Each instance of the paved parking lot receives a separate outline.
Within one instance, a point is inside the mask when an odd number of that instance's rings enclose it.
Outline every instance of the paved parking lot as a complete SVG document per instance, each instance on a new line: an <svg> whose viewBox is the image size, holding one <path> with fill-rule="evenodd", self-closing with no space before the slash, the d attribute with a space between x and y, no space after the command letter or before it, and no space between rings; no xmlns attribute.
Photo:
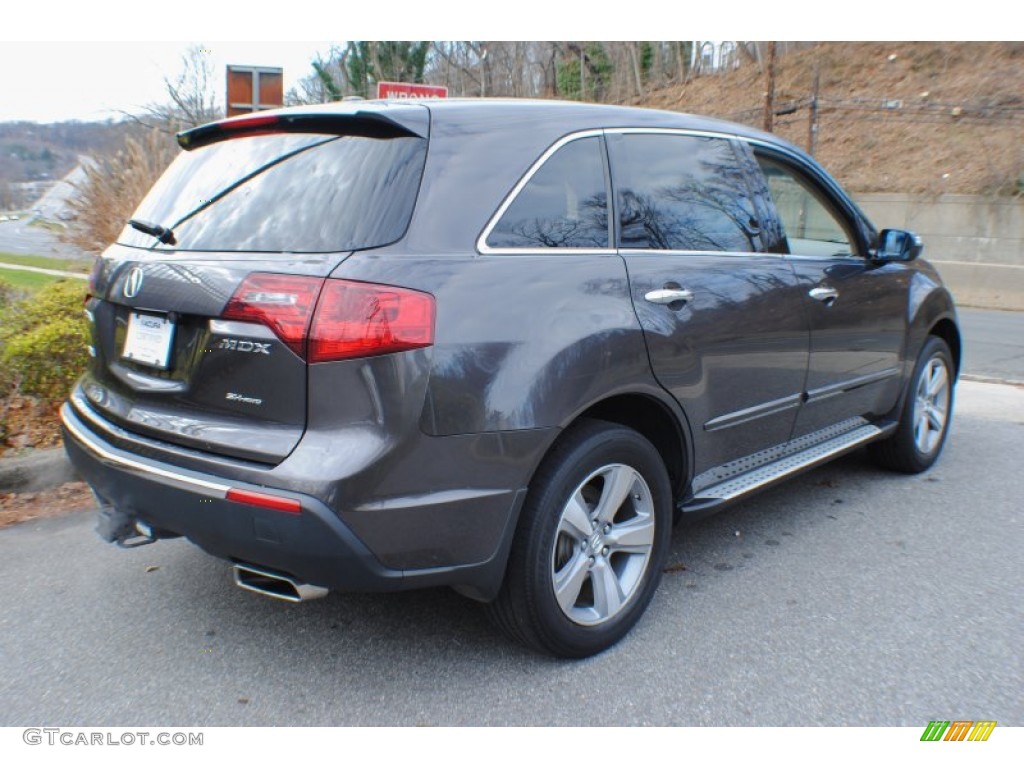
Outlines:
<svg viewBox="0 0 1024 768"><path fill-rule="evenodd" d="M225 565L180 540L122 552L95 537L90 513L26 523L0 533L0 653L6 671L0 680L0 724L405 725L925 725L930 719L994 719L1001 725L1024 725L1021 637L1024 633L1021 445L1024 425L1024 389L965 381L960 388L951 442L939 464L923 477L883 474L857 453L699 523L677 528L663 584L640 626L617 647L591 660L568 662L539 657L508 642L489 625L478 606L446 590L390 595L333 595L309 604L289 605L243 592L232 586Z"/></svg>

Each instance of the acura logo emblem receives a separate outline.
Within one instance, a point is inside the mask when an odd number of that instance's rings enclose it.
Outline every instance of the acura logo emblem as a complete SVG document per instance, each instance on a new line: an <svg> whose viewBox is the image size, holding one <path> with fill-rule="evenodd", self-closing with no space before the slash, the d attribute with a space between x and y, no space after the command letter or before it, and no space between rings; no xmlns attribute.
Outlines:
<svg viewBox="0 0 1024 768"><path fill-rule="evenodd" d="M125 281L123 288L123 293L126 298L133 298L137 296L142 288L144 277L143 270L137 266L131 269Z"/></svg>

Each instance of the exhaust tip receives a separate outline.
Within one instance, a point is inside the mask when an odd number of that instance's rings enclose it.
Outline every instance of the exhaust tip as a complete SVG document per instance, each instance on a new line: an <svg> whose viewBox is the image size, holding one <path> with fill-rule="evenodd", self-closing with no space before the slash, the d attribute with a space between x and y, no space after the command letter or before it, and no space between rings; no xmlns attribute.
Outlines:
<svg viewBox="0 0 1024 768"><path fill-rule="evenodd" d="M299 582L287 576L251 566L241 565L234 565L232 569L236 586L266 596L291 602L302 602L324 597L329 593L326 588Z"/></svg>

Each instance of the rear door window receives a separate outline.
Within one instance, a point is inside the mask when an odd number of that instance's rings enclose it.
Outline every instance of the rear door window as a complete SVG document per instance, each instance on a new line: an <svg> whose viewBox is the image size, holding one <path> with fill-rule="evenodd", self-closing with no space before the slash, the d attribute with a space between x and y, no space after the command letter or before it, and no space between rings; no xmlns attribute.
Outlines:
<svg viewBox="0 0 1024 768"><path fill-rule="evenodd" d="M711 252L761 252L760 227L743 170L729 139L710 137L668 134L619 134L608 137L618 212L618 247L625 248Z"/></svg>
<svg viewBox="0 0 1024 768"><path fill-rule="evenodd" d="M423 170L427 140L416 137L379 138L313 134L280 134L241 137L218 142L179 155L144 200L132 218L172 229L177 244L163 246L153 237L126 226L118 241L126 245L189 251L324 252L345 251L380 246L399 240L408 226Z"/></svg>

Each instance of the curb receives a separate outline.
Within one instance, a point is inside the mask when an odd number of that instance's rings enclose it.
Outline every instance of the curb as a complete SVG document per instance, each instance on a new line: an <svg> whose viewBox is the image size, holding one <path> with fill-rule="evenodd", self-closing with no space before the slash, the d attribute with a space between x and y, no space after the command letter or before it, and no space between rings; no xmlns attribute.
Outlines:
<svg viewBox="0 0 1024 768"><path fill-rule="evenodd" d="M90 275L84 273L59 270L37 267L4 263L0 262L0 268L10 270L21 271L60 277L88 280Z"/></svg>
<svg viewBox="0 0 1024 768"><path fill-rule="evenodd" d="M1024 387L1024 381L1012 379L973 374L961 374L958 379L979 383L996 384L1019 387Z"/></svg>
<svg viewBox="0 0 1024 768"><path fill-rule="evenodd" d="M0 459L0 493L25 492L36 492L49 489L65 483L81 479L69 461L63 448L36 450L24 457Z"/></svg>

